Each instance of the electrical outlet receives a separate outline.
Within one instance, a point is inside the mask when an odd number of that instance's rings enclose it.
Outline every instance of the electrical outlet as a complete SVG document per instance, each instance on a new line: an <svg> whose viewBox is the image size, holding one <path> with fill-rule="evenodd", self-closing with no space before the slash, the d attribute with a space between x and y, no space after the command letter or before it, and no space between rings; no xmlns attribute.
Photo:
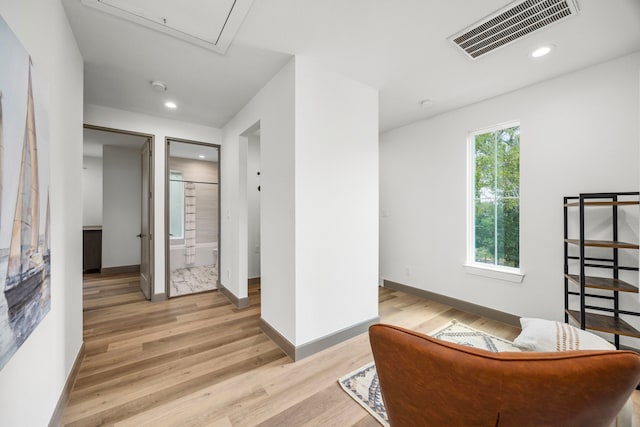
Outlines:
<svg viewBox="0 0 640 427"><path fill-rule="evenodd" d="M411 271L409 267L405 267L405 274L407 277L411 276Z"/></svg>

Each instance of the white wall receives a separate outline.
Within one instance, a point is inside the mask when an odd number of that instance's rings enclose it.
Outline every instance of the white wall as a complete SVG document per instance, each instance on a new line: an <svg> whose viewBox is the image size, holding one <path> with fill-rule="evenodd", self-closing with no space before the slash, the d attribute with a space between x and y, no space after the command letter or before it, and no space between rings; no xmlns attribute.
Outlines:
<svg viewBox="0 0 640 427"><path fill-rule="evenodd" d="M298 346L377 317L377 208L378 116L377 93L374 89L335 74L323 71L306 58L295 57L224 127L223 173L240 177L239 182L226 185L223 175L223 254L222 284L238 297L245 297L247 292L248 236L247 163L249 138L243 135L259 121L260 130L261 284L262 318L289 341Z"/></svg>
<svg viewBox="0 0 640 427"><path fill-rule="evenodd" d="M102 211L103 197L103 171L102 158L98 157L83 156L82 186L83 218L83 226L101 226L103 213Z"/></svg>
<svg viewBox="0 0 640 427"><path fill-rule="evenodd" d="M295 146L296 344L302 344L374 318L378 315L378 97L377 90L345 77L323 70L304 57L298 57L296 64L296 139Z"/></svg>
<svg viewBox="0 0 640 427"><path fill-rule="evenodd" d="M141 185L141 159L140 150L122 147L104 145L103 150L103 213L102 236L102 268L129 266L140 264L140 240L137 236L141 231Z"/></svg>
<svg viewBox="0 0 640 427"><path fill-rule="evenodd" d="M0 0L0 14L15 33L32 58L34 65L48 86L48 100L50 156L51 238L51 310L27 340L0 372L0 426L40 426L48 424L82 343L82 250L81 230L82 218L81 184L82 158L82 110L83 66L82 59L60 2L45 0Z"/></svg>
<svg viewBox="0 0 640 427"><path fill-rule="evenodd" d="M291 342L295 342L294 221L294 126L295 121L294 98L295 59L292 59L223 129L223 147L221 151L222 214L221 223L221 283L239 298L247 297L248 249L247 157L248 137L240 136L259 121L260 126L261 196L261 317Z"/></svg>
<svg viewBox="0 0 640 427"><path fill-rule="evenodd" d="M636 53L430 119L387 132L381 136L380 167L381 220L380 264L383 278L517 315L563 319L563 196L587 192L612 191L638 191L639 85L640 53ZM466 257L467 195L467 136L470 131L512 120L521 120L521 268L525 275L523 283L518 284L466 274L462 268Z"/></svg>
<svg viewBox="0 0 640 427"><path fill-rule="evenodd" d="M165 212L165 137L178 138L216 144L221 144L221 133L219 129L184 122L169 120L143 114L93 105L84 105L84 122L88 124L155 135L155 147L153 163L155 179L153 185L154 196L153 209L155 217L155 221L153 229L154 241L155 264L153 273L154 277L154 293L158 295L165 293L165 264L164 260L165 248L165 242L164 238L165 230L164 218Z"/></svg>
<svg viewBox="0 0 640 427"><path fill-rule="evenodd" d="M257 191L261 183L260 166L260 136L251 136L248 138L247 161L247 176L248 224L248 277L253 278L260 277L260 201L261 191Z"/></svg>

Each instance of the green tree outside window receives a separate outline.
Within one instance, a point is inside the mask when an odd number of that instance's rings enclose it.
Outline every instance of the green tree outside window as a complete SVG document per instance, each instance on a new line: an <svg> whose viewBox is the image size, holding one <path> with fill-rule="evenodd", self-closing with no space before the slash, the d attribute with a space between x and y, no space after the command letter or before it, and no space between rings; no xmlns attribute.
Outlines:
<svg viewBox="0 0 640 427"><path fill-rule="evenodd" d="M475 262L515 268L519 268L519 192L520 126L515 126L472 135L474 162L474 258Z"/></svg>

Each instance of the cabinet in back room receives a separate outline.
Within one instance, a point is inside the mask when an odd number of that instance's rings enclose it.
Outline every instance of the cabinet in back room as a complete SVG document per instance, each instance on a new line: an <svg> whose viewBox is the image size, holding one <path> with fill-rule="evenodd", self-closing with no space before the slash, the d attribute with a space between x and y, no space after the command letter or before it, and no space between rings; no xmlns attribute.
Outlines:
<svg viewBox="0 0 640 427"><path fill-rule="evenodd" d="M102 227L87 227L86 225L83 229L83 273L100 272L101 268L102 250Z"/></svg>

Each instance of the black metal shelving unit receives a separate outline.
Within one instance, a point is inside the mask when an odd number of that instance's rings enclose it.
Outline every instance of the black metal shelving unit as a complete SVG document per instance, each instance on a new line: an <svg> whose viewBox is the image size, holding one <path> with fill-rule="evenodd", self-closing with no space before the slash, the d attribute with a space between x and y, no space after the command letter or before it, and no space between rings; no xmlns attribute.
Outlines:
<svg viewBox="0 0 640 427"><path fill-rule="evenodd" d="M613 334L615 347L620 349L620 335L640 338L640 331L621 318L619 315L640 316L640 312L620 309L620 292L639 294L637 286L620 279L620 272L625 270L638 271L638 266L620 265L620 250L638 250L640 246L636 243L618 241L618 228L619 210L620 206L639 206L639 192L618 192L616 193L584 193L577 196L564 197L564 252L565 322L573 321L583 329L590 329ZM585 210L595 208L611 208L611 240L590 240L586 238L585 225ZM578 208L579 222L579 235L577 239L569 235L569 223L573 208ZM609 256L589 256L594 248L605 248L609 250ZM570 307L570 295L579 296L579 305L577 309ZM578 246L580 255L570 255L569 246ZM603 274L586 275L587 268ZM592 293L594 289L607 292Z"/></svg>

